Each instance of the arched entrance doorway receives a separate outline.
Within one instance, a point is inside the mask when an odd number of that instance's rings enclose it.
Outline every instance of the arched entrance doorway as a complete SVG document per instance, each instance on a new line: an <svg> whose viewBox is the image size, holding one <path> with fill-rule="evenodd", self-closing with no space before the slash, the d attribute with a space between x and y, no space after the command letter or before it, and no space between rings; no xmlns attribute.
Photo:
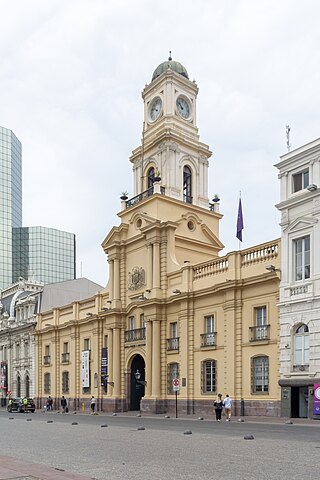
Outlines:
<svg viewBox="0 0 320 480"><path fill-rule="evenodd" d="M130 410L140 410L140 403L141 399L145 394L145 363L143 357L140 355L136 355L133 359L131 365L130 382L131 380L130 403Z"/></svg>

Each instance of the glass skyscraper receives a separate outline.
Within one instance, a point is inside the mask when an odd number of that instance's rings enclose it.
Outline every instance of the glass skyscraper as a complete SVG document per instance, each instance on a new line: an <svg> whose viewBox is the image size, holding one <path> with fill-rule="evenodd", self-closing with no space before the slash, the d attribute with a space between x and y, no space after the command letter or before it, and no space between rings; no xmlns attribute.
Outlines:
<svg viewBox="0 0 320 480"><path fill-rule="evenodd" d="M22 227L22 148L20 142L10 129L0 127L0 288L4 288L12 283L12 244L13 228Z"/></svg>
<svg viewBox="0 0 320 480"><path fill-rule="evenodd" d="M77 278L75 264L76 257L75 238L74 234L46 227L22 227L22 150L20 142L11 130L0 127L0 290L16 282L20 277L45 283L53 283Z"/></svg>

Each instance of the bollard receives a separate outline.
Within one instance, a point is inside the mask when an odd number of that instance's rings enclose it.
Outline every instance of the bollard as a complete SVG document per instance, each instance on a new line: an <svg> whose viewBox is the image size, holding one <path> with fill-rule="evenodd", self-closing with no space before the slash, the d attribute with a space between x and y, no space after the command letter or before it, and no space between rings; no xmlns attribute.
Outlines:
<svg viewBox="0 0 320 480"><path fill-rule="evenodd" d="M81 405L81 410L83 414L84 412L84 407L85 409L84 404L83 402Z"/></svg>

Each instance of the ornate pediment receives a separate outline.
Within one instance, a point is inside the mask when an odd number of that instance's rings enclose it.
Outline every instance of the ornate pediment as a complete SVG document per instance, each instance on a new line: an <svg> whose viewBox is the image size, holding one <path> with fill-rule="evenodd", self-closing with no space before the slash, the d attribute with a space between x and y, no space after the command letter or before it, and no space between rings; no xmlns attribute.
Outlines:
<svg viewBox="0 0 320 480"><path fill-rule="evenodd" d="M301 217L297 219L289 223L289 224L284 230L285 233L293 232L303 230L307 228L313 227L318 221L319 220L309 217Z"/></svg>

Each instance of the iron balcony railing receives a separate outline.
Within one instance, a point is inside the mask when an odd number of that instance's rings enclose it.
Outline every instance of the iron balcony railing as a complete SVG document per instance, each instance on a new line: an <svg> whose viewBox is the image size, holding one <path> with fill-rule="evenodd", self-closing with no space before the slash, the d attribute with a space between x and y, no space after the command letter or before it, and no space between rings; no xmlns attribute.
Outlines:
<svg viewBox="0 0 320 480"><path fill-rule="evenodd" d="M46 365L50 365L51 360L51 356L49 355L45 355L43 358L43 364Z"/></svg>
<svg viewBox="0 0 320 480"><path fill-rule="evenodd" d="M249 327L250 331L250 341L254 341L269 340L270 338L270 325L262 325L260 326L253 326Z"/></svg>
<svg viewBox="0 0 320 480"><path fill-rule="evenodd" d="M208 333L200 334L201 340L201 347L215 346L216 344L216 333L214 332L210 332L212 333Z"/></svg>
<svg viewBox="0 0 320 480"><path fill-rule="evenodd" d="M145 328L134 329L125 331L125 342L130 342L134 341L145 340L146 336L146 328L144 327Z"/></svg>
<svg viewBox="0 0 320 480"><path fill-rule="evenodd" d="M167 350L170 351L175 350L179 350L179 337L172 337L167 339Z"/></svg>
<svg viewBox="0 0 320 480"><path fill-rule="evenodd" d="M70 356L69 352L64 352L66 353L62 353L62 363L69 363L70 360Z"/></svg>
<svg viewBox="0 0 320 480"><path fill-rule="evenodd" d="M126 201L126 208L132 207L133 206L146 198L147 198L153 195L154 193L154 187L152 186L145 191ZM165 195L165 187L162 186L161 185L160 190L161 195Z"/></svg>

